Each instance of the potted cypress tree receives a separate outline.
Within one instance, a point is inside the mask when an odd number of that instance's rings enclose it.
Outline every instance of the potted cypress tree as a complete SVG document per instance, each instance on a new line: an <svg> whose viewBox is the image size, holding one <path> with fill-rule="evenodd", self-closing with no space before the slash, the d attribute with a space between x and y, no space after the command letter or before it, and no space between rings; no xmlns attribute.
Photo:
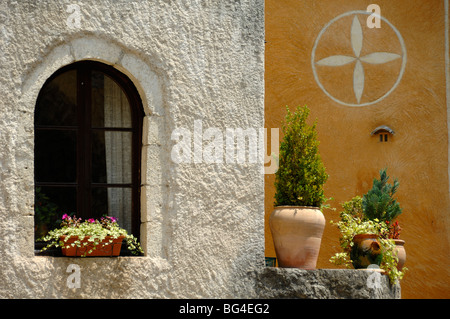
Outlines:
<svg viewBox="0 0 450 319"><path fill-rule="evenodd" d="M308 106L298 107L295 112L291 112L287 106L287 114L282 128L283 138L280 144L279 161L279 167L275 175L275 208L269 219L269 224L273 238L279 267L289 267L315 270L325 223L325 219L321 209L325 199L323 186L328 178L318 150L319 143L317 139L316 124L308 125L306 121L309 114Z"/></svg>

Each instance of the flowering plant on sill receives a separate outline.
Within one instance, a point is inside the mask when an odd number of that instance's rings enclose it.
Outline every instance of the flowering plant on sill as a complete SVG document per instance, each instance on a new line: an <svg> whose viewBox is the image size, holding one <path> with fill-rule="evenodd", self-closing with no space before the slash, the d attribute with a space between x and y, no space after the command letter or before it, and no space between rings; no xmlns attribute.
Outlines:
<svg viewBox="0 0 450 319"><path fill-rule="evenodd" d="M100 220L91 218L83 221L82 219L75 216L71 217L65 213L62 217L60 228L49 231L47 235L39 239L45 242L49 242L41 251L47 250L52 247L64 247L66 242L72 237L78 237L74 242L69 244L73 247L76 246L81 248L88 245L93 245L92 249L86 252L83 256L92 252L106 237L110 237L109 241L105 241L104 245L111 244L113 240L123 236L127 244L129 250L135 255L142 255L143 251L139 243L135 237L119 226L115 217L107 216L102 217ZM88 238L86 242L82 240Z"/></svg>

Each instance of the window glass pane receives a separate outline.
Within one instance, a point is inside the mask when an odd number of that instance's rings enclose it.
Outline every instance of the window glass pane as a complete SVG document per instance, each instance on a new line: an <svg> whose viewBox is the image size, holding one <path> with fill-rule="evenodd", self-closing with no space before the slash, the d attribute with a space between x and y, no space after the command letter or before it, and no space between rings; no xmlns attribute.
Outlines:
<svg viewBox="0 0 450 319"><path fill-rule="evenodd" d="M132 181L131 167L132 169L132 132L114 131L107 131L100 130L92 132L92 182L97 183L122 184L130 184Z"/></svg>
<svg viewBox="0 0 450 319"><path fill-rule="evenodd" d="M77 200L76 198L77 194L76 187L36 187L35 192L35 226L36 230L35 235L37 239L45 235L48 231L60 226L62 214L66 214L76 213L77 209Z"/></svg>
<svg viewBox="0 0 450 319"><path fill-rule="evenodd" d="M77 126L77 112L76 108L77 104L77 74L76 70L70 70L59 75L52 80L43 87L36 108L35 119L35 123L39 125Z"/></svg>
<svg viewBox="0 0 450 319"><path fill-rule="evenodd" d="M35 180L38 182L76 182L76 148L77 142L76 131L66 130L35 130Z"/></svg>
<svg viewBox="0 0 450 319"><path fill-rule="evenodd" d="M92 71L92 127L99 127L130 128L132 127L130 106L126 95L120 86L114 81L103 73L96 71Z"/></svg>
<svg viewBox="0 0 450 319"><path fill-rule="evenodd" d="M88 216L94 218L100 218L104 215L109 215L108 207L108 203L107 188L93 188L92 191L92 216Z"/></svg>
<svg viewBox="0 0 450 319"><path fill-rule="evenodd" d="M132 192L132 188L101 188L92 188L92 212L96 215L92 218L99 218L104 215L112 216L118 219L119 225L130 233L131 231Z"/></svg>

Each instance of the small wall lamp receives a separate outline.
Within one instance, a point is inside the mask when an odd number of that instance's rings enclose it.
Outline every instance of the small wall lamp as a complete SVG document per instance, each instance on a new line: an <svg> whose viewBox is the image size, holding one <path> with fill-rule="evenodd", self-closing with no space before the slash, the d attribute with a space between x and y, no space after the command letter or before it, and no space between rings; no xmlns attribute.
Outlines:
<svg viewBox="0 0 450 319"><path fill-rule="evenodd" d="M388 140L388 134L395 135L395 131L389 127L385 125L381 125L374 129L371 133L372 137L374 135L379 135L380 142L387 142Z"/></svg>

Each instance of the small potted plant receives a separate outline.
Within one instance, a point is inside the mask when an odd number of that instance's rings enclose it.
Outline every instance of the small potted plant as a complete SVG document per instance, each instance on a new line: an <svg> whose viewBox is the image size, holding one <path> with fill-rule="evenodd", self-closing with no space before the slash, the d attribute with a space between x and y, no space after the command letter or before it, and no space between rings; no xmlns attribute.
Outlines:
<svg viewBox="0 0 450 319"><path fill-rule="evenodd" d="M331 221L331 224L335 224L338 228L341 234L339 241L343 252L339 253L332 257L330 261L336 264L342 264L348 266L352 266L356 269L366 268L372 264L380 265L382 257L381 250L381 246L378 240L379 235L382 231L384 225L378 222L370 220L364 220L364 216L362 210L362 200L360 196L356 196L349 201L342 204L343 210L339 213L340 221L338 222Z"/></svg>
<svg viewBox="0 0 450 319"><path fill-rule="evenodd" d="M389 229L388 238L393 240L395 245L395 250L397 254L398 261L397 268L400 270L402 270L406 261L406 251L404 247L405 241L401 239L400 238L401 227L399 225L398 221L392 222L386 221L387 226Z"/></svg>
<svg viewBox="0 0 450 319"><path fill-rule="evenodd" d="M139 255L143 254L142 248L136 238L118 225L116 218L109 216L103 216L100 220L91 218L87 220L64 214L59 228L50 231L41 240L49 243L41 251L46 250L51 247L61 247L63 255L68 256L94 257L95 256L119 256L122 242L125 239L129 250L134 254Z"/></svg>
<svg viewBox="0 0 450 319"><path fill-rule="evenodd" d="M316 124L308 125L306 121L309 114L308 106L300 107L292 113L287 106L287 114L282 128L283 138L280 144L279 161L279 167L275 175L275 208L269 219L269 224L273 238L279 267L292 267L306 269L315 269L325 224L325 219L321 209L325 200L323 185L328 178L318 150L319 143L317 139Z"/></svg>
<svg viewBox="0 0 450 319"><path fill-rule="evenodd" d="M379 221L385 223L388 228L387 236L386 237L394 241L399 261L398 262L398 268L401 269L406 261L406 252L404 248L404 241L399 238L401 229L396 219L403 211L396 199L394 198L394 194L397 192L399 185L398 179L394 179L393 184L388 184L389 177L386 168L379 171L380 177L379 179L374 178L372 188L363 197L362 201L363 213L366 219Z"/></svg>
<svg viewBox="0 0 450 319"><path fill-rule="evenodd" d="M349 201L342 204L343 209L340 213L340 222L330 221L337 226L341 234L339 240L342 252L337 253L330 258L330 262L339 265L344 265L348 268L362 269L366 269L371 265L376 265L389 277L392 284L403 278L406 269L401 270L397 268L398 261L393 240L389 238L389 228L387 224L376 219L371 220L366 218L363 211L362 199L360 196L356 196Z"/></svg>
<svg viewBox="0 0 450 319"><path fill-rule="evenodd" d="M35 212L34 216L35 224L35 238L40 238L46 235L50 229L52 229L58 226L58 219L57 215L58 207L55 203L53 203L47 195L43 193L40 187L36 187L35 192Z"/></svg>

